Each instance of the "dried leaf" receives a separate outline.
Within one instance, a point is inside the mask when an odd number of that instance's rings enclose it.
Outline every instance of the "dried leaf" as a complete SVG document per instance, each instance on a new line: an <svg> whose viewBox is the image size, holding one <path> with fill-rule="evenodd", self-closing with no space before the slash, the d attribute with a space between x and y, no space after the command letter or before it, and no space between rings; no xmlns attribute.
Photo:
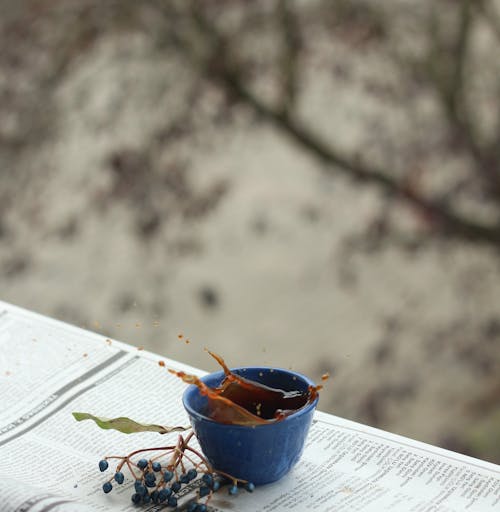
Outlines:
<svg viewBox="0 0 500 512"><path fill-rule="evenodd" d="M152 424L142 424L128 418L124 417L113 418L97 417L88 413L76 412L71 413L77 421L92 420L102 429L112 429L127 434L141 432L157 432L161 434L164 434L172 432L188 430L191 427L174 426L176 427L168 427Z"/></svg>

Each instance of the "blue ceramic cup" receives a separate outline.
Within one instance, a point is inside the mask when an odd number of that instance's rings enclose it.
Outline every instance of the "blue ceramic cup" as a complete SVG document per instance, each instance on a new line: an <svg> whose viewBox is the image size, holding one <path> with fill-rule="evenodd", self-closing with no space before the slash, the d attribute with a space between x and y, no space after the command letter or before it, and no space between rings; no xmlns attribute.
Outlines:
<svg viewBox="0 0 500 512"><path fill-rule="evenodd" d="M318 398L280 421L256 426L229 425L216 422L206 416L207 398L201 395L197 386L191 385L186 390L183 396L183 404L189 416L191 424L204 454L214 469L225 472L237 478L252 482L256 485L267 484L278 480L288 473L298 461L302 453ZM253 381L259 382L271 387L289 391L295 390L304 391L314 384L311 380L300 374L288 370L262 367L233 368L234 373ZM205 376L201 380L209 387L217 387L225 377L222 371Z"/></svg>

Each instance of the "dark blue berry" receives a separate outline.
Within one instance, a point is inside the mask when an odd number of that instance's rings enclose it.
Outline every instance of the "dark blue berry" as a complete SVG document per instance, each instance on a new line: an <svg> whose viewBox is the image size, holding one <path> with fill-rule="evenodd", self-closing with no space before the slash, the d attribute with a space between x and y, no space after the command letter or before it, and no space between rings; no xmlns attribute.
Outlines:
<svg viewBox="0 0 500 512"><path fill-rule="evenodd" d="M199 494L200 498L204 497L210 494L211 490L208 486L201 486L199 489Z"/></svg>
<svg viewBox="0 0 500 512"><path fill-rule="evenodd" d="M140 480L136 480L136 481L134 484L134 485L136 492L142 496L146 494L147 494L147 490Z"/></svg>
<svg viewBox="0 0 500 512"><path fill-rule="evenodd" d="M139 504L142 500L142 495L139 493L134 493L131 498L132 502L135 504Z"/></svg>
<svg viewBox="0 0 500 512"><path fill-rule="evenodd" d="M157 487L156 486L156 482L154 481L146 481L145 483L146 487L151 488Z"/></svg>
<svg viewBox="0 0 500 512"><path fill-rule="evenodd" d="M154 462L153 461L152 466L153 471L157 472L161 471L161 464L158 462Z"/></svg>
<svg viewBox="0 0 500 512"><path fill-rule="evenodd" d="M187 512L197 512L198 508L198 504L195 502L190 502L187 508Z"/></svg>
<svg viewBox="0 0 500 512"><path fill-rule="evenodd" d="M163 488L163 489L159 491L159 502L163 503L165 501L171 496L172 492L170 488Z"/></svg>
<svg viewBox="0 0 500 512"><path fill-rule="evenodd" d="M255 489L255 485L251 482L247 482L244 487L245 487L246 491L251 492L253 492Z"/></svg>
<svg viewBox="0 0 500 512"><path fill-rule="evenodd" d="M207 512L207 506L204 504L198 504L197 509L196 507L196 512Z"/></svg>
<svg viewBox="0 0 500 512"><path fill-rule="evenodd" d="M147 494L142 497L143 504L144 503L146 504L151 502L151 496L148 494Z"/></svg>
<svg viewBox="0 0 500 512"><path fill-rule="evenodd" d="M112 484L109 482L105 482L102 487L103 490L105 494L109 493L112 489Z"/></svg>
<svg viewBox="0 0 500 512"><path fill-rule="evenodd" d="M106 460L103 460L99 461L99 468L101 472L104 472L109 466L108 462Z"/></svg>
<svg viewBox="0 0 500 512"><path fill-rule="evenodd" d="M145 459L141 459L137 462L137 466L141 469L143 469L147 467L148 463L149 462Z"/></svg>
<svg viewBox="0 0 500 512"><path fill-rule="evenodd" d="M177 505L177 498L173 496L169 496L167 504L171 507L176 507Z"/></svg>
<svg viewBox="0 0 500 512"><path fill-rule="evenodd" d="M114 480L119 484L122 484L124 481L124 475L122 472L118 471L119 472L116 472L114 476Z"/></svg>
<svg viewBox="0 0 500 512"><path fill-rule="evenodd" d="M171 489L174 493L178 492L181 488L181 483L179 482L173 482L175 483L171 484Z"/></svg>
<svg viewBox="0 0 500 512"><path fill-rule="evenodd" d="M191 480L195 479L197 475L197 471L195 469L191 469L187 472L187 476L189 480Z"/></svg>
<svg viewBox="0 0 500 512"><path fill-rule="evenodd" d="M149 483L155 483L156 479L155 473L149 472L144 475L144 479L146 483L146 485Z"/></svg>
<svg viewBox="0 0 500 512"><path fill-rule="evenodd" d="M221 483L220 485L220 481L216 480L214 480L212 486L211 486L213 491L215 492L219 490Z"/></svg>
<svg viewBox="0 0 500 512"><path fill-rule="evenodd" d="M238 491L238 489L237 485L233 484L233 485L229 487L228 492L231 495L236 495Z"/></svg>
<svg viewBox="0 0 500 512"><path fill-rule="evenodd" d="M188 478L187 474L182 474L179 479L179 481L183 484L187 484L189 482L189 478Z"/></svg>
<svg viewBox="0 0 500 512"><path fill-rule="evenodd" d="M155 490L151 494L151 498L153 503L158 504L159 502L159 492Z"/></svg>
<svg viewBox="0 0 500 512"><path fill-rule="evenodd" d="M166 482L170 481L173 477L173 473L174 472L166 470L163 474L164 481Z"/></svg>
<svg viewBox="0 0 500 512"><path fill-rule="evenodd" d="M213 478L211 474L207 473L204 473L202 477L203 482L207 484L209 486L211 486L213 482Z"/></svg>

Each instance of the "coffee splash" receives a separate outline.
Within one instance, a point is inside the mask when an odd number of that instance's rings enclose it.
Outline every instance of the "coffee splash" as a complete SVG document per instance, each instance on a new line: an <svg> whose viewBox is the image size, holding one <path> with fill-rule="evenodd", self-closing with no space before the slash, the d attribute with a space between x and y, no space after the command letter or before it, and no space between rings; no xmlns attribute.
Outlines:
<svg viewBox="0 0 500 512"><path fill-rule="evenodd" d="M220 385L215 388L210 388L200 380L197 376L188 374L182 371L168 370L173 374L177 376L187 383L196 385L199 389L201 394L207 397L208 401L206 415L215 421L226 424L254 426L272 423L280 421L309 404L315 401L323 385L309 386L306 391L296 390L287 391L267 386L263 384L243 377L231 371L220 356L209 351L208 352L223 368L225 376Z"/></svg>

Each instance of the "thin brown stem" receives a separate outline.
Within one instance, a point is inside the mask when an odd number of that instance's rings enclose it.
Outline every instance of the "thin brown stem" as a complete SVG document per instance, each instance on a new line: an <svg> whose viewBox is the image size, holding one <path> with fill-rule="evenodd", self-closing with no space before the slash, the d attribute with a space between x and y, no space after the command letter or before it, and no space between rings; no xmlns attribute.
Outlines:
<svg viewBox="0 0 500 512"><path fill-rule="evenodd" d="M139 453L151 451L158 451L162 450L165 451L175 449L175 446L171 446L151 448L149 448L136 450L127 455L127 459ZM109 457L105 457L105 459L112 458L122 458L124 457L111 456L107 456Z"/></svg>
<svg viewBox="0 0 500 512"><path fill-rule="evenodd" d="M136 481L138 478L130 462L127 457L126 462L127 466L131 474Z"/></svg>

